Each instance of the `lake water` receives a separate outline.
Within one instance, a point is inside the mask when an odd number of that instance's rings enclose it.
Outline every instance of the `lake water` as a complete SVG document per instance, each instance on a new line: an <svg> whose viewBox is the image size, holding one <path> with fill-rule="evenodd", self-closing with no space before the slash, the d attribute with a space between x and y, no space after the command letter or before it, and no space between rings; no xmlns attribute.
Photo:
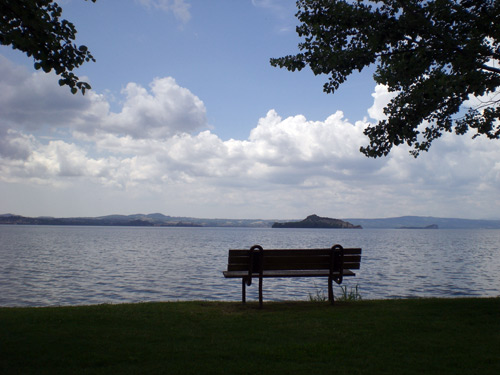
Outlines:
<svg viewBox="0 0 500 375"><path fill-rule="evenodd" d="M225 279L221 273L226 267L228 248L247 248L256 243L266 248L329 247L336 243L349 247L361 247L363 251L361 267L356 277L343 279L348 288L358 285L361 296L366 299L421 297L500 296L500 230L344 230L221 228L72 227L62 226L0 226L0 306L26 306L71 305L149 301L200 300L226 300L239 301L241 297L241 281L237 279ZM326 292L327 279L264 279L264 300L306 300L320 290ZM247 298L254 301L257 297L257 287L255 282L247 291ZM340 288L335 286L335 294L340 294Z"/></svg>

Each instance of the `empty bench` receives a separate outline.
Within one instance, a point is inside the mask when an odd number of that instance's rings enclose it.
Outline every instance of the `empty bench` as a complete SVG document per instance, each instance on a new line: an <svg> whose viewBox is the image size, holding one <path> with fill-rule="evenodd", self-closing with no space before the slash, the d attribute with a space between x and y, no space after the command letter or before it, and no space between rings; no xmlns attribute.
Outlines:
<svg viewBox="0 0 500 375"><path fill-rule="evenodd" d="M262 288L263 278L308 277L323 277L328 278L328 300L334 304L333 287L333 280L338 284L342 283L344 277L356 276L353 270L360 269L361 255L361 248L344 248L340 245L335 245L330 248L314 249L264 249L257 244L248 249L233 249L229 250L227 271L222 272L226 278L242 278L242 302L246 303L246 286L250 286L254 278L259 279L259 304L262 308L263 299Z"/></svg>

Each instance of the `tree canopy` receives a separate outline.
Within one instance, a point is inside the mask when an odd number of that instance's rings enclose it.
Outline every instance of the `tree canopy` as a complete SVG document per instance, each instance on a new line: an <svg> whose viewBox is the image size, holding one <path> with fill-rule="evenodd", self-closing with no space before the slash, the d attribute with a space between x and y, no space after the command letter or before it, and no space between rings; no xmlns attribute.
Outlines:
<svg viewBox="0 0 500 375"><path fill-rule="evenodd" d="M398 93L384 109L387 119L366 128L365 133L369 138L369 144L359 150L369 157L386 156L393 147L405 143L412 147L411 153L416 157L423 151L427 151L433 141L446 132L464 134L471 129L475 130L474 138L482 134L491 139L500 139L500 94L497 90L500 84L500 69L497 64L500 59L500 0L494 0L319 0L299 0L297 18L301 23L296 29L298 34L303 40L299 45L299 54L270 59L272 65L294 71L309 66L315 75L325 74L329 76L324 86L324 92L332 93L354 72L376 64L374 78L376 82L387 86L390 91ZM477 105L465 109L463 103L473 97L479 98Z"/></svg>
<svg viewBox="0 0 500 375"><path fill-rule="evenodd" d="M65 19L61 20L62 8L52 0L0 0L0 44L10 46L25 53L35 61L34 66L37 70L41 69L46 72L53 70L60 76L59 84L69 86L73 95L79 90L84 94L86 90L92 88L89 84L80 80L72 71L85 62L96 61L85 45L77 46L74 42L77 31L74 25Z"/></svg>

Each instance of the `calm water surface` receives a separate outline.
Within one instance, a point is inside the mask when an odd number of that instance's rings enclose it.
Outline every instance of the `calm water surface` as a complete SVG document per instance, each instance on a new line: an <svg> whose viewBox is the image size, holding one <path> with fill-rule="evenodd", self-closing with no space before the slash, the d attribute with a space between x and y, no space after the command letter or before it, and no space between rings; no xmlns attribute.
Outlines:
<svg viewBox="0 0 500 375"><path fill-rule="evenodd" d="M0 226L0 306L82 305L87 304L179 300L229 300L238 301L241 297L241 280L224 279L221 272L225 269L228 248L248 248L254 244L261 244L264 248L329 247L336 243L349 247L363 247L362 265L355 278L347 278L344 283L349 288L358 285L363 299L419 297L500 296L500 230L333 230L291 229L91 227L25 226ZM265 279L264 284L264 300L305 300L318 290L326 290L326 279ZM248 299L256 299L257 287L253 285L248 290Z"/></svg>

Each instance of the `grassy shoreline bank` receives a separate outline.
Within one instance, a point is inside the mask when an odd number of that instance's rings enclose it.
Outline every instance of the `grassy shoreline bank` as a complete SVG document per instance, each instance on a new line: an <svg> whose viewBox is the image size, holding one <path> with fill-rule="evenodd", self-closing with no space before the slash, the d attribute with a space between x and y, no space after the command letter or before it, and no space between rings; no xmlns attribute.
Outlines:
<svg viewBox="0 0 500 375"><path fill-rule="evenodd" d="M303 374L324 373L349 374L500 374L500 298L376 300L337 303L334 307L321 302L266 302L262 311L254 304L203 301L32 308L0 308L0 374L107 374L111 373L140 374L244 374L248 373L271 374Z"/></svg>

